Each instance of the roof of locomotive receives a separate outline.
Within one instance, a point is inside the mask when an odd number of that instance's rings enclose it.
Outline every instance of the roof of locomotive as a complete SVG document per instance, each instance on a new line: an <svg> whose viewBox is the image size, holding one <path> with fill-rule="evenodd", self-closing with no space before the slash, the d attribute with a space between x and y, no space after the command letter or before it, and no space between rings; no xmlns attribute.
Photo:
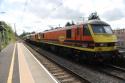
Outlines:
<svg viewBox="0 0 125 83"><path fill-rule="evenodd" d="M48 30L46 30L43 32L42 33L50 32L62 30L70 29L74 27L74 26L78 26L77 25L73 25L71 26L61 27Z"/></svg>
<svg viewBox="0 0 125 83"><path fill-rule="evenodd" d="M90 20L84 23L85 24L100 24L105 25L109 25L109 24L103 21L99 20Z"/></svg>
<svg viewBox="0 0 125 83"><path fill-rule="evenodd" d="M109 24L103 21L99 20L90 20L86 22L85 22L82 24L75 25L63 27L59 27L54 29L47 30L41 33L51 32L60 30L64 30L74 28L77 26L83 25L86 24L96 24L105 25L109 25Z"/></svg>

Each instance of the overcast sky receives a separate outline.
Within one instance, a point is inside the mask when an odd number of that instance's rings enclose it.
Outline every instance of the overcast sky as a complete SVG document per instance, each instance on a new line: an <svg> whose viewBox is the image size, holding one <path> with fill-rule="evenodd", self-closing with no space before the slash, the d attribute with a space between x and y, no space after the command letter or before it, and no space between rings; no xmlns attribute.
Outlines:
<svg viewBox="0 0 125 83"><path fill-rule="evenodd" d="M111 25L113 29L121 28L125 28L125 0L0 0L0 20L6 21L8 23L12 26L16 25L17 33L20 34L24 31L29 32L34 31L38 32L43 31L47 29L49 29L50 26L64 26L67 21L71 21L72 20L76 22L80 22L82 21L82 17L86 17L85 18L89 16L89 14L96 11L102 20L106 21L107 22Z"/></svg>

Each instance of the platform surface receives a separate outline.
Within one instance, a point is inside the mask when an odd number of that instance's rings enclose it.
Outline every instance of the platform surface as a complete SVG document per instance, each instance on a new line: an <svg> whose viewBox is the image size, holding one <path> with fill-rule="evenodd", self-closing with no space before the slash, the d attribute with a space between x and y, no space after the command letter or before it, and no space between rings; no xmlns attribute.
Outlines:
<svg viewBox="0 0 125 83"><path fill-rule="evenodd" d="M0 83L58 83L58 82L48 71L37 59L24 45L23 43L15 42L17 43L12 43L9 45L4 49L0 52Z"/></svg>

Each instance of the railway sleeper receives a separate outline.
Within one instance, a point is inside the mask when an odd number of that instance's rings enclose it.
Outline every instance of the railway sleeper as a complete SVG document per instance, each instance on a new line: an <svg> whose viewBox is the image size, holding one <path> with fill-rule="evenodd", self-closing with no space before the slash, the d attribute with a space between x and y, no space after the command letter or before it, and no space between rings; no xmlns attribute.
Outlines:
<svg viewBox="0 0 125 83"><path fill-rule="evenodd" d="M67 73L65 72L61 72L53 74L55 76L65 75Z"/></svg>
<svg viewBox="0 0 125 83"><path fill-rule="evenodd" d="M59 70L59 68L55 68L51 66L52 67L46 66L48 69L53 70Z"/></svg>
<svg viewBox="0 0 125 83"><path fill-rule="evenodd" d="M55 69L57 68L53 69L49 68L50 71L59 71L61 69Z"/></svg>
<svg viewBox="0 0 125 83"><path fill-rule="evenodd" d="M56 67L54 65L50 64L43 64L47 67Z"/></svg>
<svg viewBox="0 0 125 83"><path fill-rule="evenodd" d="M71 83L77 80L73 78L61 79L60 77L61 82L64 83Z"/></svg>
<svg viewBox="0 0 125 83"><path fill-rule="evenodd" d="M56 77L59 79L62 79L73 78L69 75L61 75Z"/></svg>
<svg viewBox="0 0 125 83"><path fill-rule="evenodd" d="M63 72L65 71L59 70L55 70L57 71L52 71L50 72L55 73Z"/></svg>

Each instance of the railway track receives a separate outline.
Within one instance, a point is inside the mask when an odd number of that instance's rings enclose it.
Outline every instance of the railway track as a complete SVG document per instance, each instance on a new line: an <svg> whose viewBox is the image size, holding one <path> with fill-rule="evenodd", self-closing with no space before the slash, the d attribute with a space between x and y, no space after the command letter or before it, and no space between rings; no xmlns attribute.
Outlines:
<svg viewBox="0 0 125 83"><path fill-rule="evenodd" d="M114 65L108 64L104 64L102 68L98 68L100 71L112 76L119 79L124 80L125 80L125 68L122 68Z"/></svg>
<svg viewBox="0 0 125 83"><path fill-rule="evenodd" d="M29 47L30 46L27 46L32 53L32 49L30 48L31 47L38 52L39 54L39 56L36 57L41 61L41 63L45 65L45 66L50 72L51 73L62 83L124 83L125 81L125 80L114 76L112 75L111 77L111 74L107 74L107 73L103 71L99 72L98 69L93 70L90 66L90 68L88 68L84 66L79 65L74 63L71 63L71 61L67 62L66 60L63 61L61 57L61 59L55 58L58 56L54 55L54 56L52 55L51 57L51 54L45 52L41 49L40 48L33 45L29 45L31 46ZM44 55L48 55L44 57L48 57L46 58L50 60L47 61L53 61L48 63L44 63L45 61L38 58L41 58L41 55L40 54ZM49 64L53 62L54 62L55 63L57 64L55 65ZM34 54L34 55L38 55L38 54ZM68 73L70 72L70 74L66 74ZM52 57L51 58L51 59L48 58Z"/></svg>
<svg viewBox="0 0 125 83"><path fill-rule="evenodd" d="M112 77L116 79L120 79L120 80L124 81L123 83L125 83L125 74L125 68L121 68L121 67L109 64L103 64L93 65L93 66L89 64L86 65L85 63L84 66L85 66L92 69L107 75Z"/></svg>
<svg viewBox="0 0 125 83"><path fill-rule="evenodd" d="M57 64L54 64L56 63L51 60L48 60L48 58L41 56L37 56L38 59L39 57L40 62L44 65L53 76L56 77L57 80L59 80L59 83L91 83L89 81L82 78L72 72L68 70L63 67L62 67ZM26 45L27 48L33 53L34 53L32 49ZM39 55L35 53L35 57L37 55Z"/></svg>

